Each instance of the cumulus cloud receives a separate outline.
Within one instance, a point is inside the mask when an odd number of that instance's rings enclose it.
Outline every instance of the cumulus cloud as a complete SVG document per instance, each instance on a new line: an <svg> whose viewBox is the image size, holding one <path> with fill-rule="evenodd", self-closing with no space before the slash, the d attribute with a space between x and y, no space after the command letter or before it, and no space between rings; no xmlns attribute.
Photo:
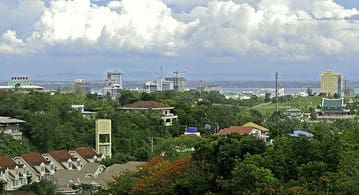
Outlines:
<svg viewBox="0 0 359 195"><path fill-rule="evenodd" d="M190 29L197 25L196 21L187 23L181 22L174 18L171 11L165 4L158 0L127 0L110 2L107 6L98 6L94 4L89 0L75 0L77 1L64 0L50 1L49 7L45 8L41 17L35 25L35 30L30 37L25 40L29 47L39 48L54 47L59 46L64 47L68 47L92 48L97 51L103 50L107 51L111 50L115 52L128 51L155 52L168 55L176 54L176 50L185 46L186 42L183 38Z"/></svg>
<svg viewBox="0 0 359 195"><path fill-rule="evenodd" d="M330 0L305 0L301 1L289 0L262 0L260 1L236 1L212 1L206 6L195 7L192 11L181 16L185 20L199 19L200 24L191 38L191 42L195 42L196 47L201 47L203 51L207 52L211 54L244 56L251 55L263 55L285 59L310 59L311 56L330 55L339 55L349 51L358 52L357 38L359 34L358 27L358 23L349 23L344 19L353 15L358 14L358 10L354 9L348 10Z"/></svg>
<svg viewBox="0 0 359 195"><path fill-rule="evenodd" d="M207 55L262 56L284 59L307 60L314 56L329 55L341 55L359 51L358 39L359 35L359 24L356 19L359 13L357 9L346 9L331 0L248 0L216 1L200 0L190 1L196 6L188 12L174 14L166 4L180 4L185 1L169 0L133 0L111 1L104 6L95 5L89 0L53 0L43 9L42 14L34 26L34 32L28 37L23 39L17 38L15 31L5 31L0 42L0 53L15 51L8 48L20 47L23 52L45 51L49 48L59 48L68 52L112 52L117 53L128 52L153 53L163 55L179 55L187 50ZM10 36L13 41L9 41Z"/></svg>

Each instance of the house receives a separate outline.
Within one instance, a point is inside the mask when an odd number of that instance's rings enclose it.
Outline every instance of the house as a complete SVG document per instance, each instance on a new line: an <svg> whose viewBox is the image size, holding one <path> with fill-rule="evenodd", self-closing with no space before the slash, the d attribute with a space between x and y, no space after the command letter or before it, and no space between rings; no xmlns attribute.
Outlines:
<svg viewBox="0 0 359 195"><path fill-rule="evenodd" d="M105 158L103 155L97 153L93 148L87 147L80 147L73 150L70 150L69 153L70 153L72 157L79 159L80 159L80 164L84 165L83 166L88 163L92 163L100 161Z"/></svg>
<svg viewBox="0 0 359 195"><path fill-rule="evenodd" d="M21 124L25 123L25 121L13 118L2 116L0 116L0 132L2 132L11 136L15 139L22 139L22 137Z"/></svg>
<svg viewBox="0 0 359 195"><path fill-rule="evenodd" d="M168 105L158 102L150 100L146 101L144 100L140 100L142 101L137 101L131 104L124 105L124 106L119 109L130 111L133 110L146 110L150 109L156 111L158 111L161 115L161 117L164 121L164 125L166 126L170 126L172 125L174 120L178 118L178 116L174 115L172 112L174 108Z"/></svg>
<svg viewBox="0 0 359 195"><path fill-rule="evenodd" d="M15 190L28 183L27 180L26 170L25 166L17 163L12 159L9 157L0 157L0 181L6 182L5 183L5 190L7 191L11 191Z"/></svg>
<svg viewBox="0 0 359 195"><path fill-rule="evenodd" d="M83 165L81 162L82 161L78 158L73 157L68 151L64 150L58 150L54 151L50 151L41 155L48 161L52 162L54 165L55 171L61 170L63 169L74 170L72 169L78 170L82 169Z"/></svg>
<svg viewBox="0 0 359 195"><path fill-rule="evenodd" d="M21 164L25 166L26 166L26 173L28 177L28 181L29 183L41 181L39 180L44 179L50 180L53 175L54 175L55 171L55 167L54 163L45 159L40 153L34 152L32 153L24 154L20 156L15 157L14 160L17 164Z"/></svg>
<svg viewBox="0 0 359 195"><path fill-rule="evenodd" d="M85 110L85 106L83 105L71 105L71 108L75 110L76 110L81 113L84 118L89 119L94 119L96 116L96 112L90 111Z"/></svg>
<svg viewBox="0 0 359 195"><path fill-rule="evenodd" d="M350 115L350 111L349 109L345 109L344 98L334 99L323 98L322 101L320 108L315 110L316 111L318 120L324 120L331 121L339 119L351 119L355 117L352 115Z"/></svg>
<svg viewBox="0 0 359 195"><path fill-rule="evenodd" d="M256 128L249 126L230 126L232 127L222 129L216 134L219 135L227 135L233 133L237 133L241 135L245 135L245 134L254 136L265 141L267 141L268 135L264 132Z"/></svg>

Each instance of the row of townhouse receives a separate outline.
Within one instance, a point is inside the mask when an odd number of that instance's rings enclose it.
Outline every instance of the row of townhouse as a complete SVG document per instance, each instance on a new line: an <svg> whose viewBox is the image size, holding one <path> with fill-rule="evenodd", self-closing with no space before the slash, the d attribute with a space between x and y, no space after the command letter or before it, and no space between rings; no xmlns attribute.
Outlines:
<svg viewBox="0 0 359 195"><path fill-rule="evenodd" d="M5 190L10 191L15 190L19 188L24 185L39 181L44 179L48 180L52 180L57 171L64 170L80 170L87 164L96 162L101 160L105 157L96 153L94 149L89 147L81 147L70 151L62 150L50 151L47 153L41 154L37 152L30 153L17 156L13 158L7 157L0 157L0 181L5 183Z"/></svg>

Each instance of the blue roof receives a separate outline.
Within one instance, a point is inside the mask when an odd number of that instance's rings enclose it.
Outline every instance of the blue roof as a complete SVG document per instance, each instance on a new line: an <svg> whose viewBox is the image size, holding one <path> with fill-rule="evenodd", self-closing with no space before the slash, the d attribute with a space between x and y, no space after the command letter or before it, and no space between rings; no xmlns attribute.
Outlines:
<svg viewBox="0 0 359 195"><path fill-rule="evenodd" d="M294 137L296 137L305 136L309 138L313 137L313 134L302 130L297 130L293 131L293 133L289 134L289 136Z"/></svg>
<svg viewBox="0 0 359 195"><path fill-rule="evenodd" d="M196 127L188 127L187 130L187 132L194 133L198 131L198 128Z"/></svg>

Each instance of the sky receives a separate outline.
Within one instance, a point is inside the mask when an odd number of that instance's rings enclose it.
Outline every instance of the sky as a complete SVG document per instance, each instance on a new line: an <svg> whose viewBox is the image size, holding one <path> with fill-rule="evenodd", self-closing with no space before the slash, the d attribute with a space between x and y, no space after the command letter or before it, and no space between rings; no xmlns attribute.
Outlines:
<svg viewBox="0 0 359 195"><path fill-rule="evenodd" d="M359 82L359 61L357 57L359 53L359 1L353 0L225 0L121 0L0 0L0 7L0 80L7 80L12 76L28 76L33 80L73 80L80 77L90 80L104 80L107 71L117 70L123 72L125 80L152 80L160 76L162 68L163 76L176 76L172 73L178 70L180 76L193 80L273 80L275 72L279 73L279 79L293 81L317 81L320 77L320 73L327 70L342 73L346 79Z"/></svg>

